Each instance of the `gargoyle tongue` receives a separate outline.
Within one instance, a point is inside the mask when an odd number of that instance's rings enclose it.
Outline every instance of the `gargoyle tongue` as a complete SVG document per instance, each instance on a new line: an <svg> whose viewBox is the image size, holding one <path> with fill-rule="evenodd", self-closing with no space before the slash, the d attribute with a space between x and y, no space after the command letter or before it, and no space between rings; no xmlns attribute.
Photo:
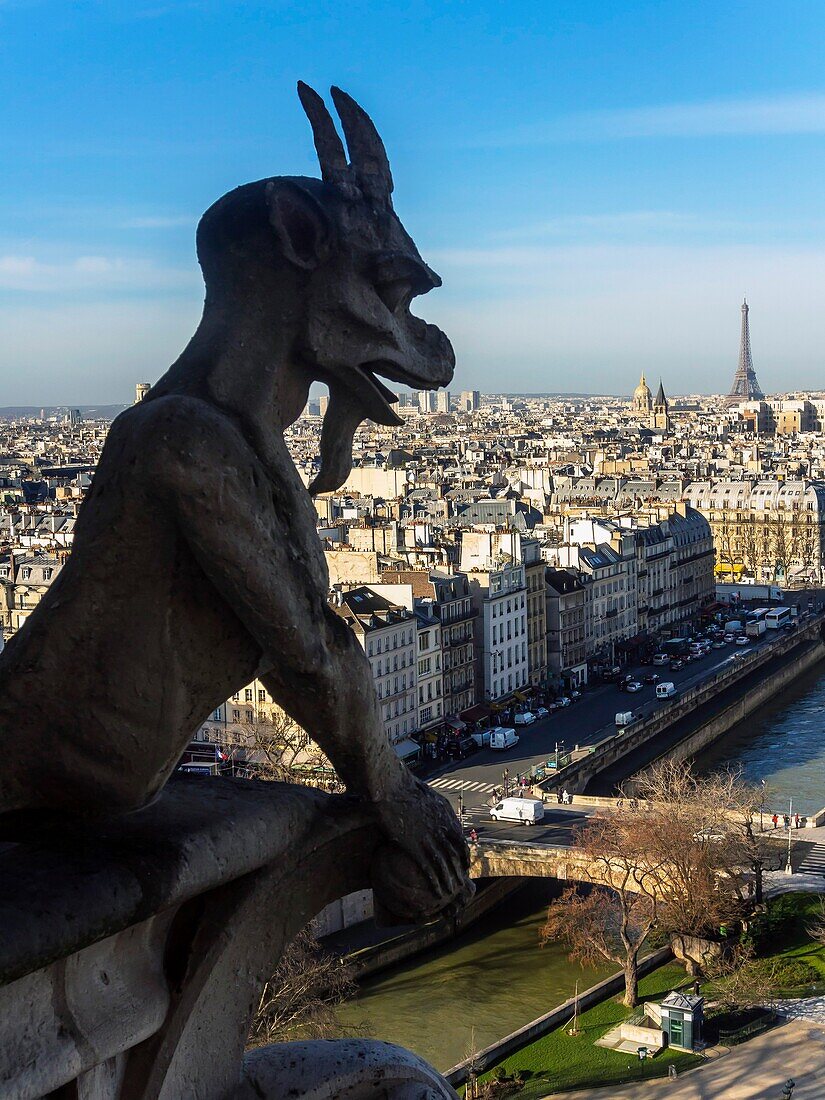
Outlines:
<svg viewBox="0 0 825 1100"><path fill-rule="evenodd" d="M382 384L368 367L364 366L348 377L346 383L329 382L330 398L322 429L320 445L320 468L318 474L309 487L311 495L337 490L346 480L352 467L352 451L354 435L360 423L367 419L390 426L397 426L401 421L389 404L396 396Z"/></svg>
<svg viewBox="0 0 825 1100"><path fill-rule="evenodd" d="M352 468L352 451L354 435L359 425L366 418L362 403L349 389L331 383L329 405L323 422L320 444L320 466L318 474L309 486L310 495L334 491L344 484Z"/></svg>

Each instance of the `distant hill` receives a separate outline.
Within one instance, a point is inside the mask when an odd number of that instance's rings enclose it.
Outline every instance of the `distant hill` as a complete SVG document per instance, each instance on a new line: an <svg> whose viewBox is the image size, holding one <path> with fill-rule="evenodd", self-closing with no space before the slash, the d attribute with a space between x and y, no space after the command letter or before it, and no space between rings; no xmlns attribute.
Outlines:
<svg viewBox="0 0 825 1100"><path fill-rule="evenodd" d="M84 419L91 419L108 420L113 419L128 406L119 403L118 405L78 405L70 406L66 405L54 406L10 406L0 407L0 419L14 419L26 417L38 417L42 409L47 417L58 415L70 408L78 408Z"/></svg>

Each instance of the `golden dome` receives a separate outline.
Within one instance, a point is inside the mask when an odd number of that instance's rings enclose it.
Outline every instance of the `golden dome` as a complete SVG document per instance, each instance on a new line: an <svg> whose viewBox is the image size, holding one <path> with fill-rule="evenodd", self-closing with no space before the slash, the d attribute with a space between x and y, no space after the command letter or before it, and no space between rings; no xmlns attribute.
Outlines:
<svg viewBox="0 0 825 1100"><path fill-rule="evenodd" d="M640 398L648 401L652 400L652 395L650 390L646 383L644 372L641 376L640 381L634 392L634 398L637 402Z"/></svg>

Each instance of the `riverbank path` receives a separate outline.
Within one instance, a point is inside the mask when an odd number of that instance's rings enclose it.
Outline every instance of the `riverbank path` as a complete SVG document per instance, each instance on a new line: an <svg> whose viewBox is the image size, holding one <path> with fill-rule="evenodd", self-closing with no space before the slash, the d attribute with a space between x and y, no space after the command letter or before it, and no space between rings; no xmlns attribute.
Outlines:
<svg viewBox="0 0 825 1100"><path fill-rule="evenodd" d="M704 1065L674 1080L667 1078L654 1082L637 1082L630 1085L549 1094L544 1100L607 1100L606 1092L612 1100L707 1100L712 1097L727 1100L775 1100L782 1096L783 1086L791 1076L795 1082L794 1100L822 1100L825 1095L825 1026L801 1020L791 1020L767 1032L719 1056Z"/></svg>

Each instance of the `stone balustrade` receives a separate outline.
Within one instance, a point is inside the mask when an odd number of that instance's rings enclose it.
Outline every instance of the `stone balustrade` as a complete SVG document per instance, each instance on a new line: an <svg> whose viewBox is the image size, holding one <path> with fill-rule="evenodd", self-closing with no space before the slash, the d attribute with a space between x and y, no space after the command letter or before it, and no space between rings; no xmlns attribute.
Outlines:
<svg viewBox="0 0 825 1100"><path fill-rule="evenodd" d="M329 1097L448 1098L456 1093L418 1057L390 1044L360 1040L285 1044L243 1055L249 1024L263 986L290 940L331 900L370 885L370 864L382 838L367 806L350 799L296 786L189 776L173 779L152 806L121 818L73 826L50 824L41 817L4 823L0 858L0 1095L11 1100L59 1097L63 1100L226 1100L233 1098Z"/></svg>

